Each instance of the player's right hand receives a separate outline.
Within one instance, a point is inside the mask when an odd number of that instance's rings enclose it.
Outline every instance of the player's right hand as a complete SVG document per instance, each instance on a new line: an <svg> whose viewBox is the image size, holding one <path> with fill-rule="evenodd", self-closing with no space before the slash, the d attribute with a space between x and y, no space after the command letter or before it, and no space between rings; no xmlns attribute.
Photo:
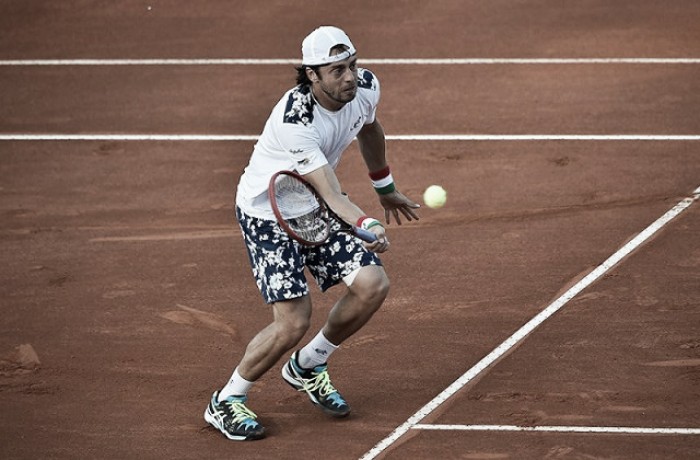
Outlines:
<svg viewBox="0 0 700 460"><path fill-rule="evenodd" d="M390 245L388 237L383 226L381 225L374 225L368 230L377 235L377 240L371 243L365 242L364 244L367 249L373 252L378 253L382 253L388 250Z"/></svg>

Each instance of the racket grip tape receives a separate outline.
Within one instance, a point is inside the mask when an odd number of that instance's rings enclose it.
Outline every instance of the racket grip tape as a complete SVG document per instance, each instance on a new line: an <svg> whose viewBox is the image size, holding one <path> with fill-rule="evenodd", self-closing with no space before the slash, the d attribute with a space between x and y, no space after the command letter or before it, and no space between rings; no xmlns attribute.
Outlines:
<svg viewBox="0 0 700 460"><path fill-rule="evenodd" d="M377 235L372 232L369 231L358 227L357 226L353 226L353 232L357 237L366 242L371 243L377 241Z"/></svg>

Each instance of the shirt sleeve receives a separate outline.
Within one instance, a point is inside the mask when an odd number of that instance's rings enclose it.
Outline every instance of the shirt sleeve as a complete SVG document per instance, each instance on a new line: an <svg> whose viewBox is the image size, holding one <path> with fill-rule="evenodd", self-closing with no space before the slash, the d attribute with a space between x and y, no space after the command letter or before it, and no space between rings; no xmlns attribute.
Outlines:
<svg viewBox="0 0 700 460"><path fill-rule="evenodd" d="M358 69L358 83L359 91L364 102L367 115L364 124L370 124L374 122L376 118L376 112L381 96L381 89L379 79L370 71L366 69Z"/></svg>

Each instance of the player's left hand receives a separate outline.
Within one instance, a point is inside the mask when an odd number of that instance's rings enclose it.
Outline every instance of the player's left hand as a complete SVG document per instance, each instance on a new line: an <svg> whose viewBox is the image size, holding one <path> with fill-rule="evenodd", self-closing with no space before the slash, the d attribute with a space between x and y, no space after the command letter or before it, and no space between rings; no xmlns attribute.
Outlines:
<svg viewBox="0 0 700 460"><path fill-rule="evenodd" d="M398 225L402 225L401 214L409 221L420 219L414 210L420 208L420 205L414 202L402 194L397 189L389 194L379 195L380 202L385 210L385 219L388 225L391 223L391 216L393 215L395 220Z"/></svg>

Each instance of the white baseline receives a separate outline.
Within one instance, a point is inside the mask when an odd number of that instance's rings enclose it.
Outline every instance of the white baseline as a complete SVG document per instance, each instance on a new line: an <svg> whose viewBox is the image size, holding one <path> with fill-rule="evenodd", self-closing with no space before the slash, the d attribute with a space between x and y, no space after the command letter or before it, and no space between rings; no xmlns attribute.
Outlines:
<svg viewBox="0 0 700 460"><path fill-rule="evenodd" d="M507 431L530 432L553 432L576 433L628 434L649 434L672 435L700 435L700 428L656 428L634 427L606 427L584 426L524 426L502 425L440 425L418 424L411 427L414 429L448 431Z"/></svg>
<svg viewBox="0 0 700 460"><path fill-rule="evenodd" d="M393 444L448 399L514 347L579 293L599 278L652 236L674 218L691 206L696 200L700 199L700 187L696 187L691 196L685 198L622 247L605 261L534 317L449 386L414 414L406 421L361 457L361 460L367 460L374 459Z"/></svg>
<svg viewBox="0 0 700 460"><path fill-rule="evenodd" d="M387 135L386 139L390 141L696 141L700 140L700 135L690 134L609 134L603 135L591 134L450 134L400 134L396 135ZM231 134L35 134L7 133L0 135L0 141L166 141L257 141L259 135Z"/></svg>
<svg viewBox="0 0 700 460"><path fill-rule="evenodd" d="M700 58L373 58L359 58L360 64L377 65L539 65L634 64L654 64L658 65L691 64L700 64ZM78 58L76 59L35 59L13 60L0 60L0 66L160 66L175 65L184 66L219 65L300 65L300 61L296 59L277 58L267 59L231 58L193 59L104 59Z"/></svg>

